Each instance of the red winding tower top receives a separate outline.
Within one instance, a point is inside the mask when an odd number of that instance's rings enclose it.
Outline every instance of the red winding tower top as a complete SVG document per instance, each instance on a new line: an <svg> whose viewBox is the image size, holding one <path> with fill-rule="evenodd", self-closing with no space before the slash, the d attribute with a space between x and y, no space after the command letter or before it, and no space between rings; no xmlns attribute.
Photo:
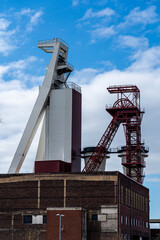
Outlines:
<svg viewBox="0 0 160 240"><path fill-rule="evenodd" d="M128 85L126 86L112 86L106 89L112 94L117 93L117 99L115 103L114 103L112 107L106 107L106 110L113 118L99 142L83 170L83 172L87 172L98 171L101 164L119 127L121 123L125 126L126 144L126 162L122 163L126 170L126 174L137 182L142 183L143 181L143 173L142 169L145 167L145 163L141 156L143 149L141 141L141 123L142 117L144 112L141 111L140 106L140 92L137 86Z"/></svg>

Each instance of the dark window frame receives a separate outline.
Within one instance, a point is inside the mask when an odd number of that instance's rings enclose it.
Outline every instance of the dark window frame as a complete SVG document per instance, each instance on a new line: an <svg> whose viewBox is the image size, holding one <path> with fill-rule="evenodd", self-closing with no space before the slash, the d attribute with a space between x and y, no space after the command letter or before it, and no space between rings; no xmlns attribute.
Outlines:
<svg viewBox="0 0 160 240"><path fill-rule="evenodd" d="M23 215L23 223L26 224L32 224L32 215L27 214L29 215Z"/></svg>

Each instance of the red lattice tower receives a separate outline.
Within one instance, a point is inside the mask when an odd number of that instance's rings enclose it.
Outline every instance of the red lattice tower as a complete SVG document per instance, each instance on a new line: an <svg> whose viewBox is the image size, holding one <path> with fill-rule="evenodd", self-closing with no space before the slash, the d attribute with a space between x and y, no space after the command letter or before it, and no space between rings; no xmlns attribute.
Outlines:
<svg viewBox="0 0 160 240"><path fill-rule="evenodd" d="M143 149L141 141L141 123L142 117L144 112L141 111L140 106L140 92L137 86L129 85L125 86L112 86L106 89L112 94L117 94L117 99L111 108L107 107L106 111L113 117L111 122L100 140L98 144L84 168L82 172L89 172L98 171L99 168L104 158L119 127L121 123L125 126L126 141L126 161L121 164L126 167L126 174L133 179L138 182L142 183L143 179L142 170L145 166L144 159L143 161L141 157L141 153Z"/></svg>

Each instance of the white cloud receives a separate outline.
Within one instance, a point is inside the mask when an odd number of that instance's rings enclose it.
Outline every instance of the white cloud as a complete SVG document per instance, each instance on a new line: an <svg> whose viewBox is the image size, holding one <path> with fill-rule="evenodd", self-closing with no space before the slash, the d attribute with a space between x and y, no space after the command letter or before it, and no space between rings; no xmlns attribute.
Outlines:
<svg viewBox="0 0 160 240"><path fill-rule="evenodd" d="M0 156L1 159L0 164L1 172L7 172L10 163L16 150L17 145L20 139L21 135L29 116L37 95L38 93L38 87L33 87L30 89L27 88L27 83L31 81L35 81L37 86L37 82L42 81L42 76L31 75L25 73L26 68L28 70L31 63L33 64L37 59L37 58L31 56L31 57L10 63L6 65L1 65L0 68L0 116L2 119L2 123L0 123L0 145L1 143ZM28 172L33 170L32 164L33 166L33 161L31 161L34 157L35 151L30 150L29 157L27 161L31 164L29 167L27 163L24 165ZM6 77L6 74L11 76L11 81L5 81ZM35 150L36 142L34 142L33 147ZM23 170L26 171L26 169Z"/></svg>
<svg viewBox="0 0 160 240"><path fill-rule="evenodd" d="M110 20L111 16L115 15L115 11L110 8L105 8L98 11L93 11L93 9L91 8L87 10L82 18L78 20L77 28L81 28L83 26L88 27L88 30L87 30L91 35L91 43L93 43L98 39L100 39L107 38L116 34L115 27L113 26L108 26L108 23L106 23Z"/></svg>
<svg viewBox="0 0 160 240"><path fill-rule="evenodd" d="M79 0L73 0L72 2L72 6L77 6L79 2Z"/></svg>
<svg viewBox="0 0 160 240"><path fill-rule="evenodd" d="M158 47L154 47L150 48L143 52L141 51L137 52L133 57L134 62L135 61L128 69L128 70L137 71L152 71L156 72L156 70L159 71L160 61L160 46L156 46Z"/></svg>
<svg viewBox="0 0 160 240"><path fill-rule="evenodd" d="M159 183L160 182L160 178L146 178L145 180L146 182Z"/></svg>
<svg viewBox="0 0 160 240"><path fill-rule="evenodd" d="M19 46L23 43L23 45L26 38L26 33L32 31L34 27L35 26L39 23L43 14L42 10L37 10L28 8L24 8L17 12L9 10L8 9L9 14L3 14L3 18L1 15L0 20L0 53L6 56L9 54ZM21 39L17 38L17 32L21 38ZM22 40L23 37L23 41L20 40Z"/></svg>
<svg viewBox="0 0 160 240"><path fill-rule="evenodd" d="M4 18L0 18L0 31L2 31L3 29L3 31L7 29L11 23L11 22Z"/></svg>
<svg viewBox="0 0 160 240"><path fill-rule="evenodd" d="M35 26L40 22L41 18L41 17L43 14L44 13L40 10L38 11L31 16L30 19L29 23L27 25L27 29L26 27L27 31L32 31L34 26Z"/></svg>
<svg viewBox="0 0 160 240"><path fill-rule="evenodd" d="M156 12L156 8L155 6L151 6L147 8L146 9L141 11L139 7L134 8L125 18L125 22L119 24L119 27L124 27L132 25L142 24L143 25L152 24L158 21L158 16Z"/></svg>
<svg viewBox="0 0 160 240"><path fill-rule="evenodd" d="M15 49L16 49L17 46L16 46L14 38L16 33L16 30L12 30L14 31L0 31L0 53L1 53L6 56Z"/></svg>
<svg viewBox="0 0 160 240"><path fill-rule="evenodd" d="M113 63L107 60L107 61L100 61L100 62L98 62L99 64L104 65L102 66L103 68L105 67L105 68L107 68L108 70L112 70L116 68L115 66ZM103 66L104 66L104 67Z"/></svg>
<svg viewBox="0 0 160 240"><path fill-rule="evenodd" d="M77 82L77 84L81 85L82 84L86 84L90 83L91 80L97 75L98 71L98 70L90 68L85 68L87 69L83 69L80 71L74 71L74 72L71 78L70 78L73 82ZM78 78L78 82L77 81Z"/></svg>
<svg viewBox="0 0 160 240"><path fill-rule="evenodd" d="M17 12L17 15L29 15L30 16L33 12L33 10L29 8L25 8L21 9L21 11Z"/></svg>
<svg viewBox="0 0 160 240"><path fill-rule="evenodd" d="M118 39L118 41L119 45L117 46L125 47L129 47L134 49L141 48L139 49L143 49L147 47L148 47L148 39L144 37L137 37L126 35L122 36L121 34Z"/></svg>
<svg viewBox="0 0 160 240"><path fill-rule="evenodd" d="M1 130L0 139L1 146L0 155L1 160L0 162L1 172L6 172L12 159L19 141L27 120L29 116L31 110L38 91L37 87L29 90L29 89L24 88L23 84L21 85L20 81L12 81L8 83L4 82L1 81L0 86L1 87L0 94L0 106L1 104L0 114L2 118L2 122L0 125L0 132Z"/></svg>
<svg viewBox="0 0 160 240"><path fill-rule="evenodd" d="M91 7L90 9L88 9L84 15L80 20L81 21L82 21L93 18L100 18L109 17L115 14L115 13L112 9L108 8L106 8L96 12L93 11Z"/></svg>
<svg viewBox="0 0 160 240"><path fill-rule="evenodd" d="M100 0L102 1L99 0L95 3L98 5L102 5L100 6L105 5L106 5L108 1L109 0Z"/></svg>
<svg viewBox="0 0 160 240"><path fill-rule="evenodd" d="M37 60L37 58L33 56L30 56L30 57L9 63L6 65L1 65L0 68L0 79L6 78L6 76L10 78L12 79L10 80L20 80L20 82L23 78L23 83L29 83L29 82L34 85L42 82L42 76L35 76L29 75L26 71L27 69L27 71L33 67L34 62L38 61Z"/></svg>
<svg viewBox="0 0 160 240"><path fill-rule="evenodd" d="M14 38L16 33L16 29L11 30L9 29L8 29L12 22L12 21L7 20L9 19L2 17L4 18L0 18L0 53L4 54L2 55L7 55L15 49L16 47Z"/></svg>
<svg viewBox="0 0 160 240"><path fill-rule="evenodd" d="M91 35L92 41L93 42L97 39L104 39L102 38L106 39L116 34L116 32L114 28L114 26L109 26L111 27L100 27L95 29L91 31Z"/></svg>

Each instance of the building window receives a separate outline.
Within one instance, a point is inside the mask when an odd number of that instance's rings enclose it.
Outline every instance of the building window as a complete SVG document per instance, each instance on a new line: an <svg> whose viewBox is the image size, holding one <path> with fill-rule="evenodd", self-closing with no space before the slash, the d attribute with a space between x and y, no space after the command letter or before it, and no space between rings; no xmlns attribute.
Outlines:
<svg viewBox="0 0 160 240"><path fill-rule="evenodd" d="M121 202L123 205L123 185L121 185Z"/></svg>
<svg viewBox="0 0 160 240"><path fill-rule="evenodd" d="M144 195L142 198L142 209L144 212Z"/></svg>
<svg viewBox="0 0 160 240"><path fill-rule="evenodd" d="M128 217L126 217L126 225L128 225Z"/></svg>
<svg viewBox="0 0 160 240"><path fill-rule="evenodd" d="M32 215L25 215L24 214L23 219L24 224L32 224Z"/></svg>
<svg viewBox="0 0 160 240"><path fill-rule="evenodd" d="M148 199L146 197L146 214L148 211Z"/></svg>
<svg viewBox="0 0 160 240"><path fill-rule="evenodd" d="M121 215L121 224L123 224L123 215Z"/></svg>
<svg viewBox="0 0 160 240"><path fill-rule="evenodd" d="M143 199L141 195L141 211L143 211Z"/></svg>
<svg viewBox="0 0 160 240"><path fill-rule="evenodd" d="M126 194L125 198L125 202L127 206L128 204L128 189L126 188L125 196Z"/></svg>
<svg viewBox="0 0 160 240"><path fill-rule="evenodd" d="M130 196L131 192L129 188L128 190L128 206L130 206Z"/></svg>
<svg viewBox="0 0 160 240"><path fill-rule="evenodd" d="M136 208L136 201L135 192L133 193L134 199L134 208Z"/></svg>
<svg viewBox="0 0 160 240"><path fill-rule="evenodd" d="M92 214L92 221L98 221L98 214Z"/></svg>
<svg viewBox="0 0 160 240"><path fill-rule="evenodd" d="M46 215L23 215L23 223L26 224L46 224L47 222L47 220Z"/></svg>
<svg viewBox="0 0 160 240"><path fill-rule="evenodd" d="M140 204L139 195L137 192L137 208L139 211L140 207L139 209Z"/></svg>
<svg viewBox="0 0 160 240"><path fill-rule="evenodd" d="M45 215L43 215L43 224L47 224L47 216Z"/></svg>
<svg viewBox="0 0 160 240"><path fill-rule="evenodd" d="M138 209L138 194L136 192L136 204L135 208Z"/></svg>
<svg viewBox="0 0 160 240"><path fill-rule="evenodd" d="M82 212L82 240L86 240L87 238L87 213L86 212Z"/></svg>
<svg viewBox="0 0 160 240"><path fill-rule="evenodd" d="M125 201L126 205L130 206L130 198L131 192L129 188L126 188L125 195Z"/></svg>
<svg viewBox="0 0 160 240"><path fill-rule="evenodd" d="M134 194L132 190L131 191L131 206L133 209L134 205Z"/></svg>

